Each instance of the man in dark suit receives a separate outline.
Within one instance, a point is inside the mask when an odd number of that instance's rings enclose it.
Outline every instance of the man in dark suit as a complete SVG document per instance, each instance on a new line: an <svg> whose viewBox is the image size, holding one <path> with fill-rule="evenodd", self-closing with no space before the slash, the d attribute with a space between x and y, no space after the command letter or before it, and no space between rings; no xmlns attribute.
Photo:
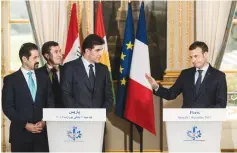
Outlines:
<svg viewBox="0 0 237 153"><path fill-rule="evenodd" d="M105 42L102 38L95 34L90 34L92 35L87 36L84 41L82 45L82 51L81 49L82 56L75 60L64 64L63 71L63 76L62 74L63 79L61 85L63 99L64 103L67 108L105 108L108 113L111 109L113 103L112 86L109 72L107 66L100 63L100 59L103 52ZM105 144L103 141L103 153L105 150Z"/></svg>
<svg viewBox="0 0 237 153"><path fill-rule="evenodd" d="M113 101L112 90L112 86L109 72L107 66L100 63L100 59L103 52L104 47L104 43L105 43L103 39L97 35L93 34L87 36L84 41L82 45L82 51L81 49L82 56L75 60L64 64L63 71L63 76L62 74L63 79L61 83L62 94L65 107L70 108L106 108L108 112L111 109Z"/></svg>
<svg viewBox="0 0 237 153"><path fill-rule="evenodd" d="M49 79L45 75L33 70L38 67L39 61L39 57L38 48L35 44L31 43L26 43L21 46L19 53L19 56L22 63L22 67L17 71L9 75L4 78L4 83L2 91L2 107L4 114L8 117L11 122L10 129L10 137L9 141L11 144L11 152L48 152L48 145L47 134L45 130L45 123L42 119L43 112L43 108L50 107L54 107L54 105L50 83Z"/></svg>
<svg viewBox="0 0 237 153"><path fill-rule="evenodd" d="M47 62L45 65L37 70L45 74L50 78L52 86L52 89L54 96L55 107L58 108L64 108L64 106L61 95L60 85L60 81L62 78L62 65L61 67L62 61L62 55L61 50L58 43L53 41L47 41L49 42L45 42L42 47L42 54L44 58Z"/></svg>
<svg viewBox="0 0 237 153"><path fill-rule="evenodd" d="M227 104L227 87L226 78L224 73L212 67L208 62L208 49L207 45L203 42L196 41L189 47L190 53L190 57L194 66L194 67L187 69L181 71L181 73L175 83L171 88L167 89L158 85L154 79L150 75L146 74L148 80L154 90L154 94L163 98L169 100L175 99L181 92L183 96L183 103L182 108L225 108Z"/></svg>

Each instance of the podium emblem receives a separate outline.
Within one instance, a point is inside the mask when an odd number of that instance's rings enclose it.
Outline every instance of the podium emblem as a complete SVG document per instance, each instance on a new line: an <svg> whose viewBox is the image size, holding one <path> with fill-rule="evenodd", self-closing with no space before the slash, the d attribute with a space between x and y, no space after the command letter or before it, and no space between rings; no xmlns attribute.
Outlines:
<svg viewBox="0 0 237 153"><path fill-rule="evenodd" d="M194 141L199 138L201 138L202 133L201 133L200 129L197 128L197 126L195 126L191 129L193 130L188 130L187 132L187 136L191 138L193 139L191 140L195 140Z"/></svg>
<svg viewBox="0 0 237 153"><path fill-rule="evenodd" d="M80 138L81 138L82 135L80 130L77 128L79 127L73 126L71 130L67 131L67 136L74 141L75 141Z"/></svg>

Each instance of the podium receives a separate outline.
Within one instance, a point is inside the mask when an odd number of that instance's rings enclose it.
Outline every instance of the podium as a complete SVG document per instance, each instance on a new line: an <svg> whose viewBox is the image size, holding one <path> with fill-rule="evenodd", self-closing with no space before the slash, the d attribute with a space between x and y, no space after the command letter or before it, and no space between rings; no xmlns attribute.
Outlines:
<svg viewBox="0 0 237 153"><path fill-rule="evenodd" d="M47 130L49 146L49 151L52 152L102 152L103 139L104 135L104 128L106 120L106 109L81 109L53 108L55 109L47 108L43 108L43 120L46 121Z"/></svg>
<svg viewBox="0 0 237 153"><path fill-rule="evenodd" d="M226 109L186 109L182 108L180 109L163 109L163 119L166 124L166 128L168 148L168 153L175 152L216 152L214 153L221 152L220 144L221 142L222 123L226 118Z"/></svg>

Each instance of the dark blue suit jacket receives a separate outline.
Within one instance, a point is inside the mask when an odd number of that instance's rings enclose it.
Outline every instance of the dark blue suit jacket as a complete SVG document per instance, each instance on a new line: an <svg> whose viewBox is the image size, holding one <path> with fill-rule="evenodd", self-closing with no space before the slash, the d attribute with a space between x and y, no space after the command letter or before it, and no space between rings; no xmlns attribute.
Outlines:
<svg viewBox="0 0 237 153"><path fill-rule="evenodd" d="M50 80L45 75L35 71L37 83L37 90L36 97L34 103L27 84L27 83L21 70L18 71L9 75L4 78L4 83L2 91L2 107L4 114L8 117L11 122L10 129L10 136L9 141L19 142L26 141L24 142L33 141L33 136L37 136L39 141L45 141L45 137L47 140L47 135L44 128L44 130L41 134L33 134L25 129L26 123L36 123L42 120L43 108L50 108L54 107L53 97L50 84Z"/></svg>
<svg viewBox="0 0 237 153"><path fill-rule="evenodd" d="M55 108L65 108L62 98L62 97L60 86L58 89L54 90L53 91L53 86L52 86L52 90L54 97ZM50 80L48 69L47 71L47 68L46 65L43 66L36 70L44 74L49 77ZM59 84L62 82L60 80L64 79L62 77L62 66L59 66L59 73L60 77ZM52 84L52 82L50 83Z"/></svg>
<svg viewBox="0 0 237 153"><path fill-rule="evenodd" d="M209 65L209 67L203 80L198 93L196 97L195 92L195 87L194 83L196 68L194 67L187 69L183 70L173 86L171 88L167 89L163 87L160 86L156 93L154 90L154 94L163 98L169 100L175 99L181 92L183 96L183 103L182 108L225 108L227 104L227 87L226 78L224 73L214 68Z"/></svg>
<svg viewBox="0 0 237 153"><path fill-rule="evenodd" d="M63 71L61 83L61 87L63 99L66 108L106 108L108 112L111 108L113 103L112 86L110 78L110 75L107 66L104 65L100 63L96 63L95 66L95 83L93 91L90 87L90 83L83 63L81 58L79 58L75 60L67 63L63 65Z"/></svg>

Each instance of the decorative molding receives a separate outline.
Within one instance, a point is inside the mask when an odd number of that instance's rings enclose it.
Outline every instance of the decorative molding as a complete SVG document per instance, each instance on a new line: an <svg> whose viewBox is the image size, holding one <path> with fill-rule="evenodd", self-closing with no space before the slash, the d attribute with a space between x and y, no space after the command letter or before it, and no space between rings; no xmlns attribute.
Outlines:
<svg viewBox="0 0 237 153"><path fill-rule="evenodd" d="M31 22L28 20L9 20L9 23L12 24L29 24Z"/></svg>
<svg viewBox="0 0 237 153"><path fill-rule="evenodd" d="M5 71L5 67L4 52L4 29L3 31L4 28L4 27L2 29L2 33L1 37L2 41L1 44L2 42L1 51L1 74L2 78L6 75ZM2 14L3 16L3 11ZM3 26L5 26L3 25L2 25Z"/></svg>
<svg viewBox="0 0 237 153"><path fill-rule="evenodd" d="M236 74L237 72L237 70L234 71L234 70L227 71L229 70L225 71L225 70L221 72L223 72L227 74Z"/></svg>
<svg viewBox="0 0 237 153"><path fill-rule="evenodd" d="M195 1L168 1L167 24L168 27L167 32L167 70L182 69L186 68L191 66L191 61L189 57L189 47L192 42L193 42L194 38L194 6Z"/></svg>
<svg viewBox="0 0 237 153"><path fill-rule="evenodd" d="M232 23L235 24L237 24L237 19L233 19Z"/></svg>
<svg viewBox="0 0 237 153"><path fill-rule="evenodd" d="M163 85L173 85L176 80L178 77L181 71L166 71L165 74L165 76L164 76L162 81L160 83Z"/></svg>
<svg viewBox="0 0 237 153"><path fill-rule="evenodd" d="M86 8L83 9L86 9L86 20L87 24L86 29L86 35L89 35L91 31L90 32L91 28L90 18L91 10L90 5L91 1L88 0L84 3L86 3Z"/></svg>
<svg viewBox="0 0 237 153"><path fill-rule="evenodd" d="M83 37L82 22L83 7L83 3L85 3L83 1L79 1L77 4L77 11L78 17L77 15L78 19L78 25L79 35L80 43L82 43Z"/></svg>
<svg viewBox="0 0 237 153"><path fill-rule="evenodd" d="M175 7L175 1L170 1L168 4L168 21L167 21L168 23L169 33L168 35L169 43L167 47L168 53L170 54L169 59L166 60L169 61L169 68L172 68L170 69L174 68L174 42L175 44L174 37L174 17L175 11L174 13Z"/></svg>
<svg viewBox="0 0 237 153"><path fill-rule="evenodd" d="M191 29L192 31L191 27L192 13L192 3L191 1L187 1L186 3L187 11L187 28L186 35L187 39L186 37L187 43L186 45L187 55L189 55L189 47L191 44L191 36L192 32ZM190 66L191 62L191 58L190 60L189 56L186 57L187 59L186 65L187 67Z"/></svg>
<svg viewBox="0 0 237 153"><path fill-rule="evenodd" d="M221 149L221 152L237 152L237 149Z"/></svg>
<svg viewBox="0 0 237 153"><path fill-rule="evenodd" d="M4 42L5 38L4 40L4 34L5 34L4 32L5 24L2 24L1 33L2 31L1 36L1 40L2 38L1 43L2 43L1 50L1 82L3 78L6 75L5 70L5 63L4 50L5 52L4 47L5 47ZM7 148L6 141L6 121L5 116L2 111L1 116L1 121L2 119L1 127L2 137L1 135L2 143L2 151L5 152L6 152ZM5 4L2 0L1 5L2 3L1 8L1 17L3 21L4 19L4 14L5 16L4 10L6 10L2 7L4 7L6 3Z"/></svg>
<svg viewBox="0 0 237 153"><path fill-rule="evenodd" d="M183 12L183 3L185 2L179 1L178 2L178 43L179 41L178 46L178 64L181 69L183 66L183 47L182 49L183 45L183 14L182 16Z"/></svg>

